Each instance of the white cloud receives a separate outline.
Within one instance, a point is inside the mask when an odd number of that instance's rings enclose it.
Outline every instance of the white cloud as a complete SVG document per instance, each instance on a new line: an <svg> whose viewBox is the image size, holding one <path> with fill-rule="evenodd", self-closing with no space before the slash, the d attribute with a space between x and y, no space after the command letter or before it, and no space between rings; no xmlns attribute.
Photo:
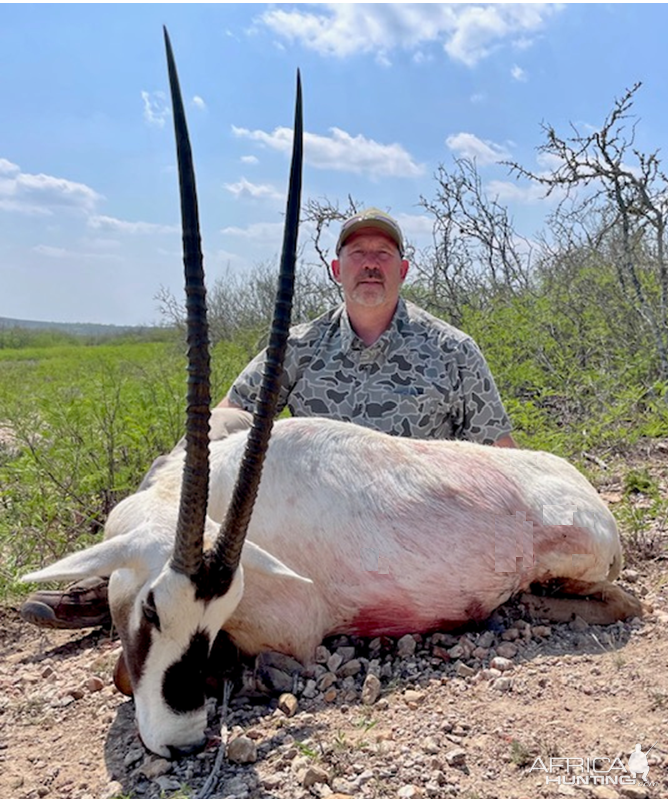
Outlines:
<svg viewBox="0 0 670 799"><path fill-rule="evenodd" d="M279 246L281 245L284 225L283 222L261 222L251 224L246 227L226 227L221 232L225 235L251 240L256 243L264 244L273 243Z"/></svg>
<svg viewBox="0 0 670 799"><path fill-rule="evenodd" d="M420 214L397 213L395 217L399 224L406 239L412 241L416 239L424 239L428 236L432 236L433 226L433 221L430 217Z"/></svg>
<svg viewBox="0 0 670 799"><path fill-rule="evenodd" d="M414 162L409 153L399 144L382 144L361 135L353 136L346 132L337 128L330 128L330 137L306 132L304 136L305 162L317 168L349 172L357 174L366 174L374 178L385 177L415 177L424 173L424 167ZM272 149L286 153L291 152L293 133L290 128L280 127L269 133L259 130L250 130L233 126L233 135L258 142Z"/></svg>
<svg viewBox="0 0 670 799"><path fill-rule="evenodd" d="M259 163L259 159L253 155L245 155L240 158L241 162L246 164L255 165Z"/></svg>
<svg viewBox="0 0 670 799"><path fill-rule="evenodd" d="M144 109L143 113L145 121L149 124L162 128L170 115L170 110L166 98L165 93L161 91L150 92L142 91L141 93Z"/></svg>
<svg viewBox="0 0 670 799"><path fill-rule="evenodd" d="M14 174L20 172L20 167L6 159L0 158L0 174Z"/></svg>
<svg viewBox="0 0 670 799"><path fill-rule="evenodd" d="M309 11L273 9L262 14L256 21L291 43L298 42L324 56L347 58L365 53L373 55L378 62L386 64L398 48L415 52L431 43L440 44L449 57L471 67L486 57L495 49L508 42L515 47L520 41L525 44L544 27L548 19L562 9L562 4L547 3L539 4L457 4L453 3L419 4L402 3L384 4L357 3L353 4L327 3Z"/></svg>
<svg viewBox="0 0 670 799"><path fill-rule="evenodd" d="M484 103L487 98L486 94L482 92L476 92L471 95L469 99L471 103L476 104Z"/></svg>
<svg viewBox="0 0 670 799"><path fill-rule="evenodd" d="M200 110L204 111L207 110L207 106L205 102L201 96L195 95L192 100L192 105Z"/></svg>
<svg viewBox="0 0 670 799"><path fill-rule="evenodd" d="M45 174L32 174L21 171L19 166L4 159L0 160L0 209L34 215L51 215L55 210L63 208L86 212L91 212L103 197L85 184Z"/></svg>
<svg viewBox="0 0 670 799"><path fill-rule="evenodd" d="M257 200L262 199L278 200L283 198L284 195L272 186L266 183L252 183L245 178L241 178L235 183L223 183L224 187L232 194L239 199L241 197L252 197Z"/></svg>
<svg viewBox="0 0 670 799"><path fill-rule="evenodd" d="M131 222L114 218L114 217L99 215L90 216L87 222L88 226L94 229L109 232L114 232L134 234L173 233L178 232L180 228L176 225L172 226L145 222Z"/></svg>
<svg viewBox="0 0 670 799"><path fill-rule="evenodd" d="M472 133L461 132L449 136L445 142L448 148L453 151L460 157L464 157L476 160L479 166L491 165L510 156L509 153L504 147L493 142L482 140Z"/></svg>
<svg viewBox="0 0 670 799"><path fill-rule="evenodd" d="M514 65L511 71L511 74L514 79L520 82L526 82L528 79L527 73L522 68L517 65Z"/></svg>
<svg viewBox="0 0 670 799"><path fill-rule="evenodd" d="M63 248L40 244L33 247L33 251L48 258L78 260L87 260L122 261L121 257L113 253L97 252L90 252L74 250L70 250Z"/></svg>

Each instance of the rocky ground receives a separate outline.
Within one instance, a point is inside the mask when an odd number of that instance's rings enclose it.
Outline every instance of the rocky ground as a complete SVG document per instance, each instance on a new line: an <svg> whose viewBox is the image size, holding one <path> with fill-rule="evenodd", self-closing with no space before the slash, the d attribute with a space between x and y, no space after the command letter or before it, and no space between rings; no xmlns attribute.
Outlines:
<svg viewBox="0 0 670 799"><path fill-rule="evenodd" d="M299 799L303 797L465 797L469 799L519 799L560 795L606 799L668 796L667 564L656 532L651 536L648 519L645 533L635 545L646 557L630 561L621 584L646 602L646 616L606 627L589 626L579 617L569 624L548 625L515 602L502 607L485 627L456 635L440 634L368 641L345 638L326 641L311 672L298 674L290 660L266 658L257 665L254 685L285 693L281 698L232 696L222 731L216 700L210 700L210 744L202 754L171 762L146 753L135 733L132 702L116 692L110 680L120 645L110 632L42 632L21 622L15 605L0 609L0 799L156 799L163 798ZM555 782L567 775L558 758L601 759L595 766L608 773L609 784L582 786ZM612 776L630 776L624 769L637 743L648 753L649 783L613 784ZM599 485L610 502L622 501L622 483L609 477Z"/></svg>
<svg viewBox="0 0 670 799"><path fill-rule="evenodd" d="M627 571L630 589L643 595L651 610L644 619L593 628L580 621L551 626L523 618L520 606L502 607L487 630L366 642L340 638L319 650L317 667L307 675L292 677L290 661L265 661L257 672L264 683L287 692L280 700L232 698L226 718L228 745L211 797L297 797L308 796L517 798L562 795L601 797L667 797L667 604L663 571ZM115 692L110 678L119 644L109 633L42 632L22 624L15 610L7 607L0 618L0 796L21 799L110 799L114 797L196 797L214 766L220 733L215 700L211 700L211 745L204 753L173 763L145 753L134 731L132 702ZM548 768L550 757L620 757L624 767L637 742L645 749L655 744L648 757L650 784L578 787L548 783L537 759Z"/></svg>

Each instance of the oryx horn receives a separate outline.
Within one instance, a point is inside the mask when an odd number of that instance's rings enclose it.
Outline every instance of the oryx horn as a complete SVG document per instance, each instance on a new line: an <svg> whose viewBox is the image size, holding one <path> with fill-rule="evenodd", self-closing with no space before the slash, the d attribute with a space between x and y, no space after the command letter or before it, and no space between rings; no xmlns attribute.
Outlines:
<svg viewBox="0 0 670 799"><path fill-rule="evenodd" d="M208 495L209 469L208 452L210 408L210 367L204 277L195 178L190 142L176 68L168 33L164 26L164 33L173 111L179 177L187 316L188 362L187 418L186 425L186 452L176 537L171 563L173 569L194 578L201 566L204 530Z"/></svg>
<svg viewBox="0 0 670 799"><path fill-rule="evenodd" d="M222 574L232 575L238 565L260 481L263 462L268 445L276 409L290 322L293 292L299 220L302 172L302 97L300 75L298 70L297 79L293 145L280 271L278 280L275 307L262 384L255 408L253 421L231 502L214 548L213 562Z"/></svg>

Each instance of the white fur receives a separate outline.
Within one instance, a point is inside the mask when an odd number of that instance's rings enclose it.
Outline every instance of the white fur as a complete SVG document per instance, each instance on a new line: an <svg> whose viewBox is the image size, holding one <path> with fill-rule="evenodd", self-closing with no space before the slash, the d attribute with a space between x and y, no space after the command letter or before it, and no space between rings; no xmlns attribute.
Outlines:
<svg viewBox="0 0 670 799"><path fill-rule="evenodd" d="M320 419L291 419L276 423L243 553L244 587L240 568L233 592L205 607L193 599L190 583L167 569L175 527L183 461L182 453L171 456L148 488L124 500L110 513L104 542L24 578L32 581L115 573L109 588L113 614L131 618L123 637L131 636L144 597L152 585L161 622L160 646L154 641L136 692L138 725L146 745L164 755L166 745L185 746L198 740L205 725L201 711L187 718L176 716L160 702L160 681L167 666L179 657L196 627L214 631L223 626L241 649L250 655L266 649L281 651L308 662L320 640L331 633L400 634L463 624L474 614L480 619L533 582L563 577L595 582L616 577L622 558L614 519L589 483L567 462L546 453L488 447L461 442L433 442L394 438L353 425ZM247 436L243 432L211 445L210 497L206 537L209 544L225 514Z"/></svg>

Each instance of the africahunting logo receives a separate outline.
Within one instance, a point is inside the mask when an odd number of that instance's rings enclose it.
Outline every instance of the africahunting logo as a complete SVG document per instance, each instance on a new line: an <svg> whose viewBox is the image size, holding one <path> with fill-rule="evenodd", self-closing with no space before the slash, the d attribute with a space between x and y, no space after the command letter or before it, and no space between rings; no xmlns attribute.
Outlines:
<svg viewBox="0 0 670 799"><path fill-rule="evenodd" d="M655 743L643 753L641 744L636 744L627 759L629 764L625 766L620 757L595 756L586 758L574 757L564 757L536 758L528 772L544 772L546 784L585 785L636 785L640 777L642 783L649 786L657 784L648 780L649 766L646 755L657 745Z"/></svg>

